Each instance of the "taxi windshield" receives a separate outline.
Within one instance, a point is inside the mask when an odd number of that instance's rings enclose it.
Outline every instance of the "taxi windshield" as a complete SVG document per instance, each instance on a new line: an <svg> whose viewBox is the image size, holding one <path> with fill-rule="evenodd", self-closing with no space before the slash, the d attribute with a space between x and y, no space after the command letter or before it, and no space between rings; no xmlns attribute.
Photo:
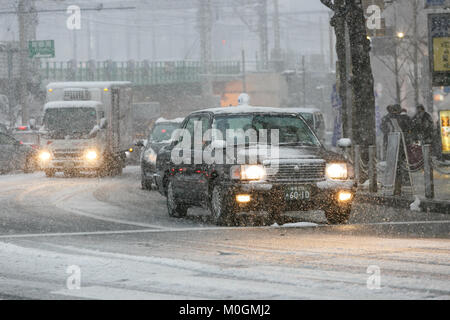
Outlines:
<svg viewBox="0 0 450 320"><path fill-rule="evenodd" d="M215 118L213 125L213 129L218 129L222 134L224 138L230 135L229 130L234 130L235 138L235 144L239 144L239 136L251 129L255 130L257 134L263 130L267 130L268 143L276 143L270 140L273 133L278 133L280 145L303 145L315 147L320 147L320 143L317 138L304 121L300 118L292 115L272 114L244 114L242 115L220 115ZM247 135L244 141L248 142Z"/></svg>

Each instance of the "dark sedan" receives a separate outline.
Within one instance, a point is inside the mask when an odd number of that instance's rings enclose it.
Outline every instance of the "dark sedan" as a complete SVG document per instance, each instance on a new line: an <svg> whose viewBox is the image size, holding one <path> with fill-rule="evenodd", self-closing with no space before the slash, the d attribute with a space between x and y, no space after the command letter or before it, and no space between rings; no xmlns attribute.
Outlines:
<svg viewBox="0 0 450 320"><path fill-rule="evenodd" d="M34 167L34 161L36 153L36 150L20 141L19 141L12 137L3 133L0 133L0 173L5 173L10 172L16 170L23 170L26 172L32 171Z"/></svg>
<svg viewBox="0 0 450 320"><path fill-rule="evenodd" d="M241 212L260 211L270 212L275 222L286 211L323 210L330 224L342 224L348 221L355 192L352 166L340 155L326 150L302 117L297 114L271 108L237 107L231 108L212 109L196 112L187 117L183 124L180 136L158 154L156 180L160 192L167 196L167 208L170 216L179 217L185 216L189 207L202 206L209 209L213 220L218 224L232 225L237 214ZM211 131L211 135L206 134L203 139L193 138L199 130L203 132Z"/></svg>
<svg viewBox="0 0 450 320"><path fill-rule="evenodd" d="M175 130L179 129L183 119L165 120L167 119L159 119L154 125L150 131L150 133L147 142L142 144L141 163L141 184L143 189L147 190L151 190L154 183L154 176L156 172L156 161L157 155L161 148L170 144L172 136Z"/></svg>

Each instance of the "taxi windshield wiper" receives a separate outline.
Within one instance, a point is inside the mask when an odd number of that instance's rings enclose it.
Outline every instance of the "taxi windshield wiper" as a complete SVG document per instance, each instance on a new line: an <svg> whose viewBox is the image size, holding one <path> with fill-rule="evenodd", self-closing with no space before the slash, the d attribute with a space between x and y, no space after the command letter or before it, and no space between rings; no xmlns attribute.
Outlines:
<svg viewBox="0 0 450 320"><path fill-rule="evenodd" d="M298 142L282 143L278 144L281 146L305 146L318 147L318 145L311 142L308 142L300 141Z"/></svg>

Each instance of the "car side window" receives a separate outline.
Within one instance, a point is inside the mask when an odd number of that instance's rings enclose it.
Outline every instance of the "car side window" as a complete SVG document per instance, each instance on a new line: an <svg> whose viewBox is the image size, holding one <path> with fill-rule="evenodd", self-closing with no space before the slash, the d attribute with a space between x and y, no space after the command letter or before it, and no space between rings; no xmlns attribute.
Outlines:
<svg viewBox="0 0 450 320"><path fill-rule="evenodd" d="M315 114L315 128L318 129L321 127L321 121L320 116L319 114Z"/></svg>
<svg viewBox="0 0 450 320"><path fill-rule="evenodd" d="M189 118L186 123L184 127L184 130L187 130L191 136L191 139L194 135L194 132L196 124L196 122L198 122L200 121L200 117L196 116L192 116L194 117Z"/></svg>
<svg viewBox="0 0 450 320"><path fill-rule="evenodd" d="M318 114L319 123L318 126L319 128L323 128L325 125L324 118L322 114Z"/></svg>

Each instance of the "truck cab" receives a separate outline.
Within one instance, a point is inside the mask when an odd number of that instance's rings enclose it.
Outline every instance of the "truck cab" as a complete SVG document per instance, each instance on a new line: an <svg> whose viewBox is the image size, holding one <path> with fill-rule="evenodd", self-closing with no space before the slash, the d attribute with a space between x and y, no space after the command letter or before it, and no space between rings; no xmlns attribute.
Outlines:
<svg viewBox="0 0 450 320"><path fill-rule="evenodd" d="M51 177L57 172L63 172L67 174L73 174L81 172L94 172L100 175L120 175L125 164L125 152L132 148L133 138L131 102L132 102L131 86L130 82L63 82L61 83L50 83L47 87L47 102L44 107L43 125L40 130L41 138L41 150L39 156L40 164L47 176Z"/></svg>

